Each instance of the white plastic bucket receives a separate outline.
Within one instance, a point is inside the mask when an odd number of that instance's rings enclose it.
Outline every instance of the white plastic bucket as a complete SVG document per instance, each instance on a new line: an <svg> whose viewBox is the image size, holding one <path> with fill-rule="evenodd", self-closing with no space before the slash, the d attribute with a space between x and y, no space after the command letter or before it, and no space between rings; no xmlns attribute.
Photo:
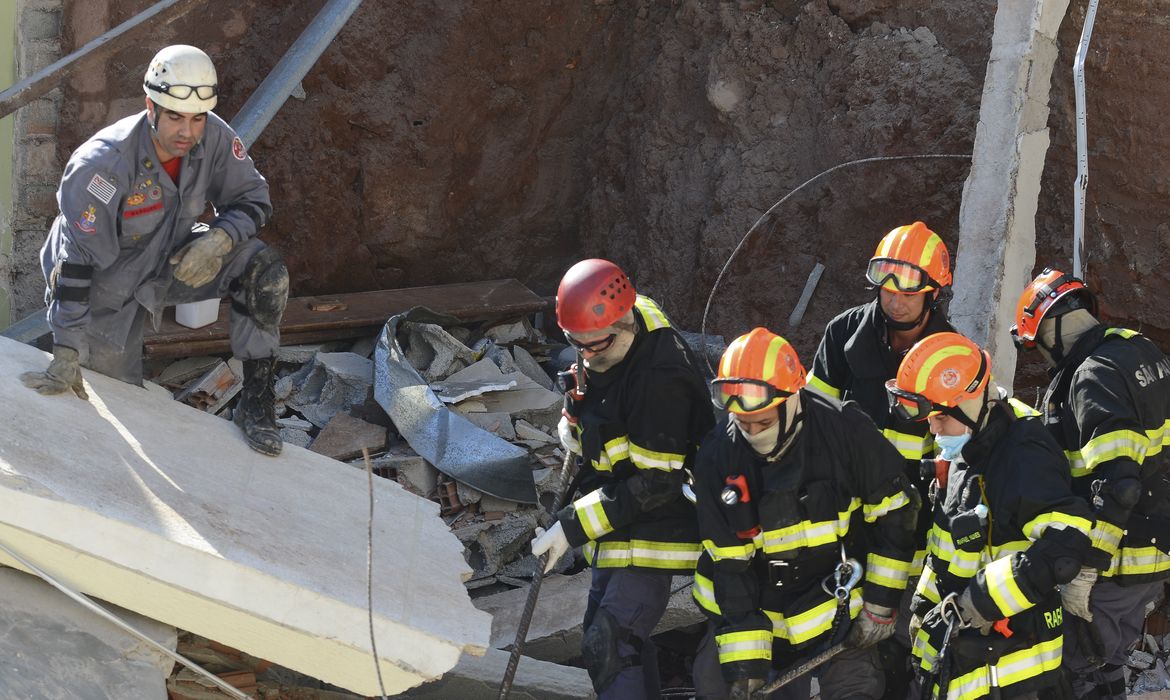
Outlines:
<svg viewBox="0 0 1170 700"><path fill-rule="evenodd" d="M199 328L217 321L220 302L218 298L195 302L178 304L175 308L175 316L178 323L190 328Z"/></svg>

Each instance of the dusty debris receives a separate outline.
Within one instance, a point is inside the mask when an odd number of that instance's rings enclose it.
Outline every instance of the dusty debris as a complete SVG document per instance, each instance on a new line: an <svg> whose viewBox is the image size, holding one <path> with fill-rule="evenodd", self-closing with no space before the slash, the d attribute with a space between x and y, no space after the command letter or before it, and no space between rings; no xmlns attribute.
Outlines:
<svg viewBox="0 0 1170 700"><path fill-rule="evenodd" d="M176 398L179 401L213 414L218 414L240 391L243 385L243 369L240 361L233 358L226 362L220 361L197 380L182 390Z"/></svg>
<svg viewBox="0 0 1170 700"><path fill-rule="evenodd" d="M370 398L373 384L373 362L353 353L322 353L314 356L312 362L299 372L279 381L291 383L293 388L285 402L288 407L297 411L306 419L321 429L336 415L356 405L362 405Z"/></svg>
<svg viewBox="0 0 1170 700"><path fill-rule="evenodd" d="M337 413L321 431L313 442L309 449L314 452L343 461L361 455L363 448L373 453L385 450L387 442L386 428L377 425L352 417L345 413Z"/></svg>

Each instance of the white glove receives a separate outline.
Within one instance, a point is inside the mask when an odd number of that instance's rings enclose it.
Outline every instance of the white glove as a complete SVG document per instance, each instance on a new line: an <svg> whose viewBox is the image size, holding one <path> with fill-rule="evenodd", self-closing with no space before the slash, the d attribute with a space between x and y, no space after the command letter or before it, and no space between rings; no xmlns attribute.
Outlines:
<svg viewBox="0 0 1170 700"><path fill-rule="evenodd" d="M542 528L536 528L531 547L533 555L538 557L547 552L548 558L543 573L547 574L570 548L569 543L563 531L562 524L558 521L547 531Z"/></svg>
<svg viewBox="0 0 1170 700"><path fill-rule="evenodd" d="M846 640L846 644L851 647L862 648L870 647L893 635L897 611L892 608L865 603L862 610L853 623Z"/></svg>
<svg viewBox="0 0 1170 700"><path fill-rule="evenodd" d="M961 595L957 602L961 615L971 626L979 631L982 635L986 636L990 634L993 628L994 622L986 619L978 610L973 603L970 586Z"/></svg>
<svg viewBox="0 0 1170 700"><path fill-rule="evenodd" d="M1063 607L1070 613L1090 622L1094 619L1089 606L1091 590L1097 579L1098 573L1096 569L1088 567L1082 567L1079 573L1072 581L1060 587Z"/></svg>
<svg viewBox="0 0 1170 700"><path fill-rule="evenodd" d="M576 430L567 416L562 415L558 425L558 433L562 446L566 451L580 455L581 453L581 447L576 435Z"/></svg>

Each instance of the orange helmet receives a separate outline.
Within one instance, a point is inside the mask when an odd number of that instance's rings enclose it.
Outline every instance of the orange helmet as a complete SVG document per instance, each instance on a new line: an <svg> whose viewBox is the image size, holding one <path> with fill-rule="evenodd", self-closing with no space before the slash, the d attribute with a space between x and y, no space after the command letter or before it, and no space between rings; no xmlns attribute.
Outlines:
<svg viewBox="0 0 1170 700"><path fill-rule="evenodd" d="M912 347L902 361L895 377L886 382L891 408L895 415L904 420L922 420L932 413L941 412L957 416L957 407L963 402L980 396L990 380L990 355L968 338L954 332L944 332L927 336Z"/></svg>
<svg viewBox="0 0 1170 700"><path fill-rule="evenodd" d="M1011 329L1012 339L1019 349L1029 349L1034 347L1040 324L1048 316L1057 317L1074 309L1083 308L1096 315L1096 301L1094 295L1080 279L1051 268L1045 268L1023 291L1018 301L1014 325Z"/></svg>
<svg viewBox="0 0 1170 700"><path fill-rule="evenodd" d="M587 259L574 264L564 275L559 285L556 298L556 312L558 324L566 333L586 333L603 329L611 326L633 308L636 301L636 290L626 275L616 264L607 260L597 259Z"/></svg>
<svg viewBox="0 0 1170 700"><path fill-rule="evenodd" d="M896 228L883 237L868 265L866 275L868 281L877 287L900 293L922 293L949 287L952 282L949 253L941 238L927 227L923 222L917 221L910 225Z"/></svg>
<svg viewBox="0 0 1170 700"><path fill-rule="evenodd" d="M788 341L764 328L759 327L735 339L722 354L716 378L712 382L713 400L717 407L742 415L753 414L776 406L801 389L806 383L806 373L795 350Z"/></svg>

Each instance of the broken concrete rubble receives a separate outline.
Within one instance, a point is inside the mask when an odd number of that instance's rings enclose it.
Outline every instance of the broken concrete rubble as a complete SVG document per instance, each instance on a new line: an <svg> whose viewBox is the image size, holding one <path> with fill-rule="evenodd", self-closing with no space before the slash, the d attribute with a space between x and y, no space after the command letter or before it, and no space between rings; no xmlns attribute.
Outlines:
<svg viewBox="0 0 1170 700"><path fill-rule="evenodd" d="M166 679L174 664L173 660L80 605L37 577L6 567L0 567L0 655L3 671L0 675L0 697L52 700L146 698L166 697ZM115 606L105 606L118 617L163 646L174 650L176 643L176 629Z"/></svg>
<svg viewBox="0 0 1170 700"><path fill-rule="evenodd" d="M336 413L320 432L309 449L314 452L339 460L348 460L362 455L363 449L370 453L382 452L386 447L387 441L386 428L350 416L344 413Z"/></svg>
<svg viewBox="0 0 1170 700"><path fill-rule="evenodd" d="M95 373L86 374L89 402L69 396L42 396L21 388L19 374L45 367L46 353L0 338L0 389L8 398L0 408L9 435L0 448L0 488L5 506L0 512L0 536L6 545L74 588L364 694L378 691L371 660L365 586L366 480L362 474L335 461L291 447L275 460L252 453L234 425L161 396ZM437 507L385 480L375 480L373 623L378 639L379 665L388 690L398 692L446 672L463 653L481 652L488 642L489 620L471 606L460 579L470 573L460 556L463 550L437 517ZM69 437L46 448L42 437L61 425L70 425Z"/></svg>
<svg viewBox="0 0 1170 700"><path fill-rule="evenodd" d="M482 657L464 656L454 668L440 679L411 690L407 693L395 696L395 700L494 700L499 697L499 687L508 663L508 652L491 649ZM589 700L596 697L587 673L584 669L550 663L523 656L520 660L509 697L518 700Z"/></svg>
<svg viewBox="0 0 1170 700"><path fill-rule="evenodd" d="M373 384L373 366L371 360L349 352L315 354L311 363L299 372L281 379L282 386L285 382L291 385L291 392L276 391L286 396L285 404L298 412L306 419L319 428L323 428L336 415L354 406L364 404L370 397Z"/></svg>

